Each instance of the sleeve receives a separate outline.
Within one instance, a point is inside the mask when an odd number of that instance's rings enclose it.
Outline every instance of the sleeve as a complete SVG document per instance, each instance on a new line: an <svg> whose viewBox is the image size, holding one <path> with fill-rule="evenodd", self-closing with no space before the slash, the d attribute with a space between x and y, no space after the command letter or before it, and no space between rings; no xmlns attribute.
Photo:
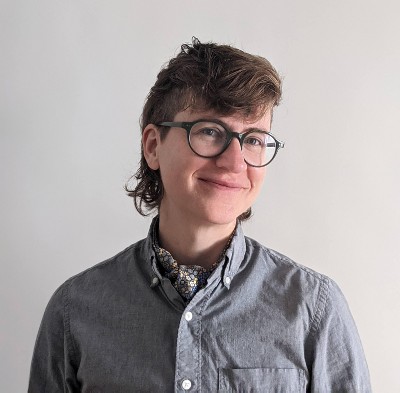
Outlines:
<svg viewBox="0 0 400 393"><path fill-rule="evenodd" d="M54 293L47 306L40 326L36 341L32 360L29 380L28 393L80 392L79 386L76 376L76 368L74 365L69 334L68 307L68 284L65 283Z"/></svg>
<svg viewBox="0 0 400 393"><path fill-rule="evenodd" d="M359 335L345 298L339 288L333 281L326 279L321 290L321 306L317 312L312 330L313 350L313 360L311 389L312 393L322 392L326 393L333 392L346 392L371 393L371 388L368 368Z"/></svg>

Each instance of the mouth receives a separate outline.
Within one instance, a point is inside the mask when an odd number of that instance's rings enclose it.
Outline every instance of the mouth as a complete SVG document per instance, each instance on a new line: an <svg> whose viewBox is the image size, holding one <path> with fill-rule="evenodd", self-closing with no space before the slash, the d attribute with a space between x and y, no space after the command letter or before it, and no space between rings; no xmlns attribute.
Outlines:
<svg viewBox="0 0 400 393"><path fill-rule="evenodd" d="M217 179L199 178L199 180L207 185L221 190L230 191L239 191L243 189L247 188L236 182L228 181Z"/></svg>

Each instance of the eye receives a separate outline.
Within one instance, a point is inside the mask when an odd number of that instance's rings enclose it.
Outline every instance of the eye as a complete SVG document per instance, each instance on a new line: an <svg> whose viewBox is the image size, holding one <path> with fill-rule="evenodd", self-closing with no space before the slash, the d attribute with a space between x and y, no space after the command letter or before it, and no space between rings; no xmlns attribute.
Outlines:
<svg viewBox="0 0 400 393"><path fill-rule="evenodd" d="M265 147L266 145L266 135L262 133L252 133L245 138L244 142L247 146L252 147Z"/></svg>
<svg viewBox="0 0 400 393"><path fill-rule="evenodd" d="M204 122L199 122L192 127L191 134L192 138L198 138L212 140L224 140L226 133L224 129L217 124Z"/></svg>
<svg viewBox="0 0 400 393"><path fill-rule="evenodd" d="M207 127L200 129L198 132L201 134L209 136L214 137L218 136L220 133L221 132L217 129L208 127L206 128Z"/></svg>
<svg viewBox="0 0 400 393"><path fill-rule="evenodd" d="M250 138L246 138L245 143L249 145L258 146L262 144L262 143L259 139L252 137Z"/></svg>

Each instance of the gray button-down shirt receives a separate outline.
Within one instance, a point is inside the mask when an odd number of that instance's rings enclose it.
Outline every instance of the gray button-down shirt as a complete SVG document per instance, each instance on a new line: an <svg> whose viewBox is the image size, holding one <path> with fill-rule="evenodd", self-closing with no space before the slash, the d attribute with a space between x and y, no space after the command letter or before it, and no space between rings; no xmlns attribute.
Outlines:
<svg viewBox="0 0 400 393"><path fill-rule="evenodd" d="M199 291L187 306L168 280L158 271L152 246L151 229L149 237L129 247L114 257L66 281L55 293L47 306L39 332L32 361L29 389L29 393L80 392L275 392L370 392L369 375L361 344L352 318L345 300L336 284L328 278L302 266L246 237L239 225L223 263L211 275L205 288Z"/></svg>

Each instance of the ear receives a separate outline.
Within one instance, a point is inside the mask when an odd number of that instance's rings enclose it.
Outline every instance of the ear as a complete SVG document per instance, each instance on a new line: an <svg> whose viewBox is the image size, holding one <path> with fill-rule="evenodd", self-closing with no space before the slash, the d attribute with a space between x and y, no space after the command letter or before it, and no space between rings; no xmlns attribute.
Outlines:
<svg viewBox="0 0 400 393"><path fill-rule="evenodd" d="M160 138L160 134L157 128L154 124L148 124L143 131L142 138L143 153L145 158L148 165L151 169L156 170L160 168L158 157L158 148L160 144L161 140Z"/></svg>

